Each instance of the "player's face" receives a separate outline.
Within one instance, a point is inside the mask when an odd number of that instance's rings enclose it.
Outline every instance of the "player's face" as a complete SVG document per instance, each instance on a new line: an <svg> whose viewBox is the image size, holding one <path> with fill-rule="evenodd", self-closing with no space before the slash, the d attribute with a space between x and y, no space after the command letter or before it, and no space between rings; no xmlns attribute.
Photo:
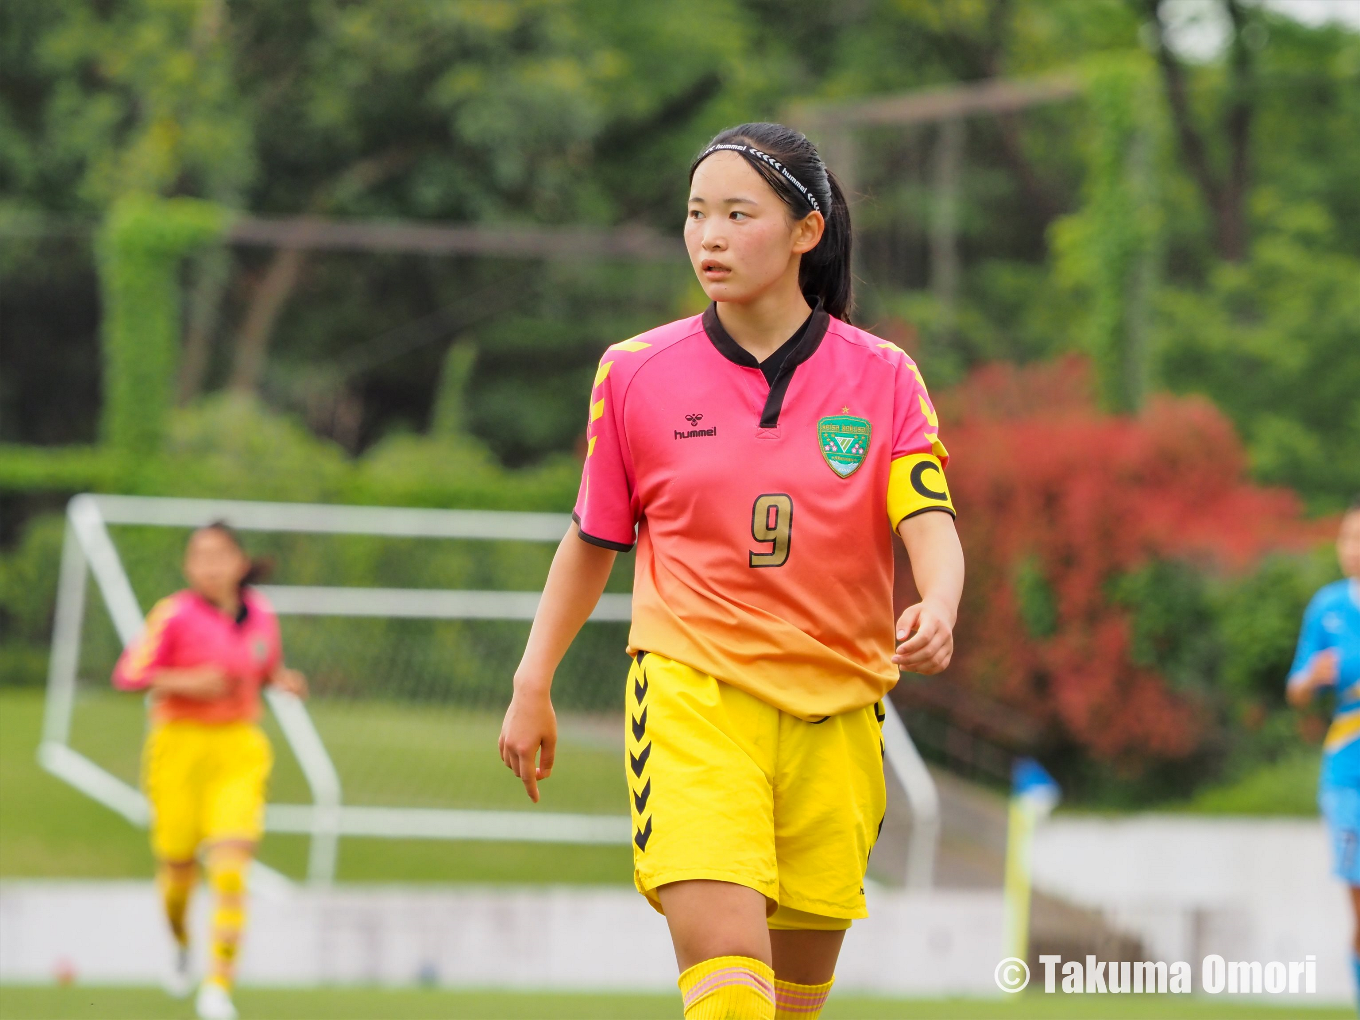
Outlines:
<svg viewBox="0 0 1360 1020"><path fill-rule="evenodd" d="M1360 579L1360 511L1351 511L1344 516L1337 542L1338 559L1343 573L1352 578Z"/></svg>
<svg viewBox="0 0 1360 1020"><path fill-rule="evenodd" d="M707 296L716 302L751 303L792 274L795 280L801 255L815 246L821 237L825 222L816 211L801 219L793 219L789 207L759 173L735 152L719 152L705 159L696 170L691 184L685 239L692 265Z"/></svg>
<svg viewBox="0 0 1360 1020"><path fill-rule="evenodd" d="M235 598L237 591L250 566L249 560L238 546L219 530L203 528L192 535L187 546L184 563L184 574L191 588L211 601L220 604L228 602Z"/></svg>

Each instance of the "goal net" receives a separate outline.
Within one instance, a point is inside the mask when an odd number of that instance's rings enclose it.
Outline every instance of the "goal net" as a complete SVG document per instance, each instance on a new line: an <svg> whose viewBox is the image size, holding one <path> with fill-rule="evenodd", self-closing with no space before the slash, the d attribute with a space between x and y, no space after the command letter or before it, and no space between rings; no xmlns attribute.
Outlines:
<svg viewBox="0 0 1360 1020"><path fill-rule="evenodd" d="M147 806L139 791L138 760L146 719L144 700L111 690L109 678L121 648L140 634L145 613L157 599L183 586L179 566L189 530L220 518L244 533L251 554L274 561L274 576L261 588L279 614L286 661L308 675L311 696L305 702L267 690L277 761L269 792L268 830L309 836L308 878L323 883L333 880L342 836L626 845L631 837L622 759L624 656L630 608L625 561L555 677L554 701L559 713L559 766L536 807L498 757L495 743L517 665L555 546L570 525L567 515L82 495L68 507L40 760L45 768L137 824L147 823ZM891 708L885 730L886 767L911 806L908 881L928 885L938 824L934 785Z"/></svg>

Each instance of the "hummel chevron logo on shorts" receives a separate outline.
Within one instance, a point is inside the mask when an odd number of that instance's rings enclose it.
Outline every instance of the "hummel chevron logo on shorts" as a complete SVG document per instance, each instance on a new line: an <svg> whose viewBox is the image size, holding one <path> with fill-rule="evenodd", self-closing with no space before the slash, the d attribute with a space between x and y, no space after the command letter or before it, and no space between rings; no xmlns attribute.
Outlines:
<svg viewBox="0 0 1360 1020"><path fill-rule="evenodd" d="M651 776L644 775L653 747L652 742L646 740L647 734L648 709L644 702L650 687L644 672L643 659L646 653L639 653L634 669L632 689L635 707L628 712L628 760L632 776L642 784L640 790L635 788L630 780L630 790L635 811L635 825L634 842L639 852L645 852L653 831L653 816L643 814L647 811L652 789ZM690 414L691 423L695 423L703 416Z"/></svg>
<svg viewBox="0 0 1360 1020"><path fill-rule="evenodd" d="M643 747L639 755L634 756L630 750L629 754L631 769L636 777L641 778L643 771L650 756L652 746L650 743Z"/></svg>
<svg viewBox="0 0 1360 1020"><path fill-rule="evenodd" d="M635 833L634 841L640 850L645 851L648 842L652 833L652 819L648 817L644 828Z"/></svg>

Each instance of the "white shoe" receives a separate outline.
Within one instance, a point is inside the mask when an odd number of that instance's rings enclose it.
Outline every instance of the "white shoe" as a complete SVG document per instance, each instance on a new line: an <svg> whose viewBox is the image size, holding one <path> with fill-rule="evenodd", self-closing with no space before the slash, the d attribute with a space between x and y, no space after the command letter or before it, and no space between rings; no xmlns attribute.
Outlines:
<svg viewBox="0 0 1360 1020"><path fill-rule="evenodd" d="M185 999L193 992L194 984L188 947L177 947L171 968L167 973L163 981L163 987L166 993L175 999Z"/></svg>
<svg viewBox="0 0 1360 1020"><path fill-rule="evenodd" d="M195 1002L196 1013L199 1020L238 1020L238 1014L227 989L215 980L207 980L201 984Z"/></svg>

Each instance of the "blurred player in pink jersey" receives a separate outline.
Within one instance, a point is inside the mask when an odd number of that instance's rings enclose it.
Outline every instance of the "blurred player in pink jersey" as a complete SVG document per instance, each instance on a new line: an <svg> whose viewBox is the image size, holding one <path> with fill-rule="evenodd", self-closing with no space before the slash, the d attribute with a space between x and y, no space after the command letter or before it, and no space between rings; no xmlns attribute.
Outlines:
<svg viewBox="0 0 1360 1020"><path fill-rule="evenodd" d="M563 654L599 598L617 552L637 547L627 692L626 773L631 793L636 886L670 924L687 1019L817 1017L829 992L845 929L866 914L862 879L885 809L880 705L902 670L934 674L948 666L964 572L937 418L917 365L898 347L851 325L851 226L845 197L807 138L778 124L749 124L720 133L692 164L685 239L695 272L712 303L705 312L612 345L601 360L590 399L587 455L572 527L554 558L502 729L499 752L534 800L553 766L557 734L550 685ZM893 532L907 547L921 601L893 620Z"/></svg>
<svg viewBox="0 0 1360 1020"><path fill-rule="evenodd" d="M195 1009L202 1020L232 1020L237 1014L230 995L239 940L244 923L247 870L262 831L266 784L273 760L269 742L258 724L261 687L267 683L296 696L306 696L305 678L283 665L277 620L266 600L248 586L262 569L246 555L229 526L216 522L191 534L182 567L190 587L159 602L148 615L144 634L123 652L112 679L118 689L150 691L151 725L144 750L143 781L152 810L152 843L166 915L178 949L168 989L183 995L191 990L186 915L202 852L209 882L215 894L210 973L199 988Z"/></svg>

